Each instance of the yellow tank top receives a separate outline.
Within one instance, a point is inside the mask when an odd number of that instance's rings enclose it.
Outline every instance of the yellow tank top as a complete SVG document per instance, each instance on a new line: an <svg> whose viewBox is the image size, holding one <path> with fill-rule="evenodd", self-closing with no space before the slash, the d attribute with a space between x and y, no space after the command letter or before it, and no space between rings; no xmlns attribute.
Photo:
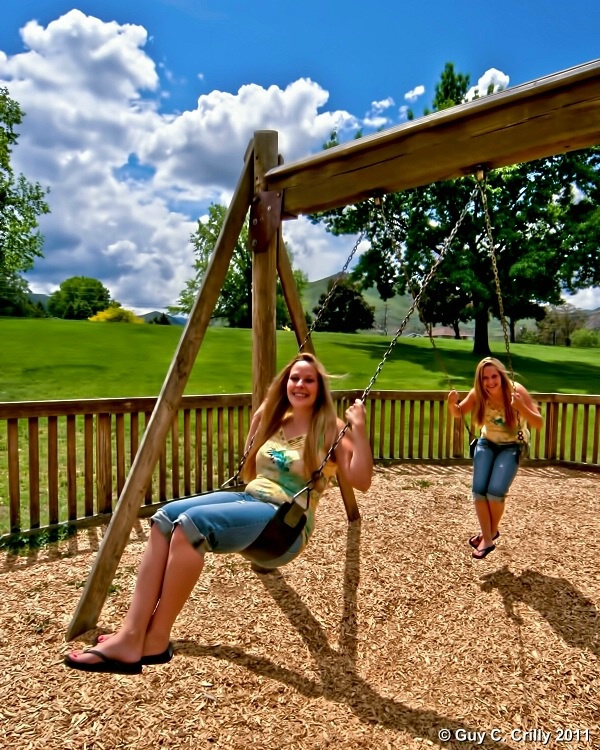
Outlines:
<svg viewBox="0 0 600 750"><path fill-rule="evenodd" d="M511 427L507 426L504 407L497 408L486 401L484 419L484 423L481 429L481 435L492 442L499 444L518 442L518 432L522 431L525 442L529 442L529 432L522 420Z"/></svg>
<svg viewBox="0 0 600 750"><path fill-rule="evenodd" d="M267 440L257 452L256 461L257 476L247 484L245 491L257 499L278 505L292 499L295 495L306 487L308 481L304 475L303 450L306 436L303 435L287 440L281 428L277 433ZM307 521L303 534L305 544L314 528L314 519L318 502L326 486L319 491L311 489ZM328 481L336 473L336 464L329 460L323 470L323 474Z"/></svg>

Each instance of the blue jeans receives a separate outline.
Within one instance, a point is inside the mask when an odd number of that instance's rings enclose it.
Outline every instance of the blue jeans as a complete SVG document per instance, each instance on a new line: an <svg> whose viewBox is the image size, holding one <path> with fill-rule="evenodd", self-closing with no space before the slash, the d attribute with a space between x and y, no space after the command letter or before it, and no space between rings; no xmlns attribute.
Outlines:
<svg viewBox="0 0 600 750"><path fill-rule="evenodd" d="M248 559L252 559L251 555L242 552L255 541L277 511L278 505L258 500L246 492L224 491L216 491L203 495L199 495L171 502L165 505L152 516L151 520L169 539L176 525L180 526L193 546L201 553L211 551L220 554L239 552ZM284 565L299 555L303 548L304 543L302 534L287 552L274 560L260 563L261 567L275 568Z"/></svg>
<svg viewBox="0 0 600 750"><path fill-rule="evenodd" d="M503 502L517 473L519 462L520 448L518 443L499 444L489 441L481 436L477 441L473 461L472 494L474 500L485 500Z"/></svg>

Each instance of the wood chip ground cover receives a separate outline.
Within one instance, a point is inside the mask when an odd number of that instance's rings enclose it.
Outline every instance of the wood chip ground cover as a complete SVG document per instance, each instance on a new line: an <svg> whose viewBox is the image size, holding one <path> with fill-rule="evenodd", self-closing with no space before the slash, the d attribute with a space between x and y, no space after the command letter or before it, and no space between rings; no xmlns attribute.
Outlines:
<svg viewBox="0 0 600 750"><path fill-rule="evenodd" d="M210 556L205 571L174 629L175 658L169 665L145 667L142 676L90 675L66 669L61 662L68 648L88 645L98 633L114 630L126 610L148 529L147 521L140 521L133 530L96 629L67 645L64 636L101 541L102 529L83 530L73 539L26 556L1 554L2 594L0 598L0 747L39 750L111 750L130 748L298 749L419 748L600 748L600 578L597 559L600 545L599 475L563 469L523 467L513 485L497 549L483 561L472 560L467 538L477 530L469 497L470 467L404 466L377 469L371 491L358 497L362 521L348 525L337 488L330 490L321 502L316 533L304 556L277 573L258 576L240 556Z"/></svg>

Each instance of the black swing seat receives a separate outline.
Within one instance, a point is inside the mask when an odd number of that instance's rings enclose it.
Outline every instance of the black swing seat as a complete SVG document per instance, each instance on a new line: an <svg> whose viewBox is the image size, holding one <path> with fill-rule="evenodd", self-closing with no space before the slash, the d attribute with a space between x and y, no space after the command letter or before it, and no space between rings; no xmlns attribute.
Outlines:
<svg viewBox="0 0 600 750"><path fill-rule="evenodd" d="M285 554L299 537L306 524L307 519L306 510L302 505L292 500L281 504L273 517L267 524L257 539L244 549L242 554L253 561L258 563L271 561Z"/></svg>

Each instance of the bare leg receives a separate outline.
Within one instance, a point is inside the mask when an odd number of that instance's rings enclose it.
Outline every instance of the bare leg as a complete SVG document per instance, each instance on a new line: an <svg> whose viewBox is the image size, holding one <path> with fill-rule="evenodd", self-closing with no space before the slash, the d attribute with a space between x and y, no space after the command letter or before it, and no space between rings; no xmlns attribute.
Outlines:
<svg viewBox="0 0 600 750"><path fill-rule="evenodd" d="M140 566L131 604L121 627L113 636L104 640L96 648L108 657L128 663L138 661L141 657L147 629L159 598L170 550L169 540L156 527L152 526L149 539ZM80 651L72 651L69 656L74 659L90 663L97 663L101 659L93 654L84 654Z"/></svg>
<svg viewBox="0 0 600 750"><path fill-rule="evenodd" d="M489 506L491 518L491 527L492 537L497 533L500 522L504 513L505 507L505 503L496 501L489 502Z"/></svg>
<svg viewBox="0 0 600 750"><path fill-rule="evenodd" d="M168 559L159 601L151 620L145 638L143 650L145 654L153 654L162 652L168 645L172 627L178 615L188 599L196 584L204 566L204 556L193 547L180 527L176 527L171 540Z"/></svg>
<svg viewBox="0 0 600 750"><path fill-rule="evenodd" d="M492 535L492 517L490 507L491 504L486 500L475 500L475 509L481 531L480 539L478 549L482 550L493 545Z"/></svg>

